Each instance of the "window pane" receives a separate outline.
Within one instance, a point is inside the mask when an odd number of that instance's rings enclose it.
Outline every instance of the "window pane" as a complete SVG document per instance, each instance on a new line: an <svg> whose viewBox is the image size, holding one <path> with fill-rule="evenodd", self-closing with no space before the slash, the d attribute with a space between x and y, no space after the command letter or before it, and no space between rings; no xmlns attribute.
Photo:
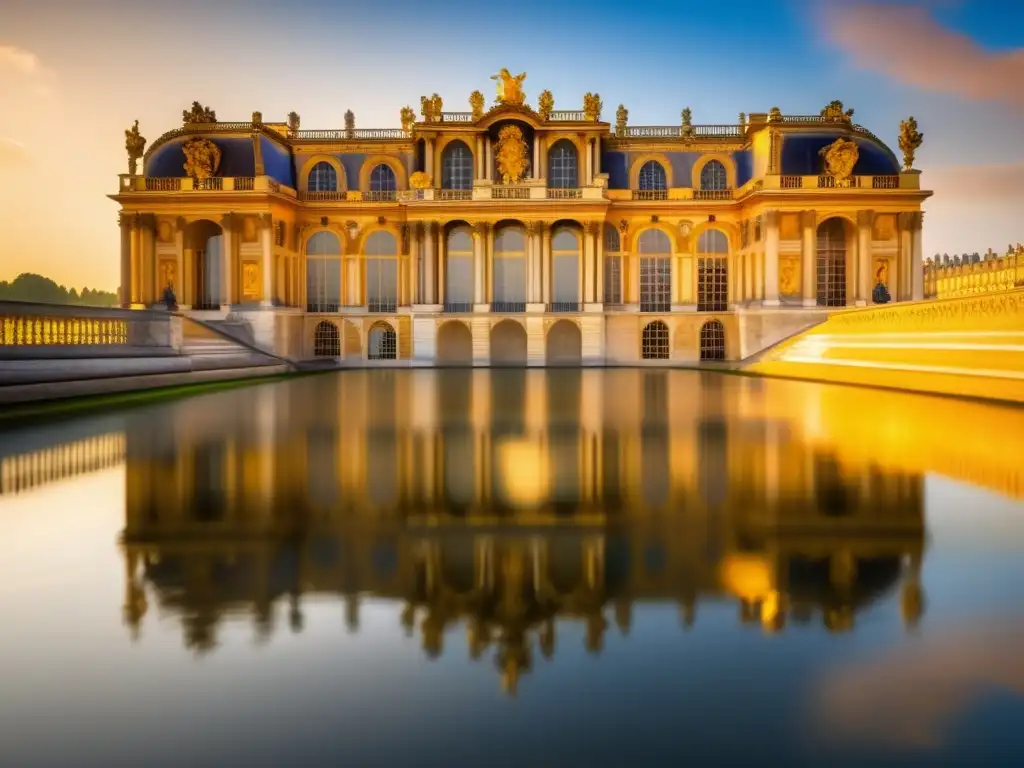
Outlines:
<svg viewBox="0 0 1024 768"><path fill-rule="evenodd" d="M578 175L578 161L576 148L574 144L567 140L561 140L552 147L549 154L549 188L575 188L579 186Z"/></svg>
<svg viewBox="0 0 1024 768"><path fill-rule="evenodd" d="M472 188L473 180L473 159L472 154L466 145L460 141L456 141L445 147L442 165L442 188L467 190Z"/></svg>
<svg viewBox="0 0 1024 768"><path fill-rule="evenodd" d="M663 167L657 161L648 161L642 167L639 176L639 188L642 190L663 190L667 189L667 184L666 175Z"/></svg>
<svg viewBox="0 0 1024 768"><path fill-rule="evenodd" d="M374 192L392 192L396 190L396 180L394 172L390 166L382 163L375 166L371 174L370 183L370 190Z"/></svg>
<svg viewBox="0 0 1024 768"><path fill-rule="evenodd" d="M334 167L325 161L322 161L315 164L310 172L307 186L310 191L323 192L333 192L337 191L337 173Z"/></svg>
<svg viewBox="0 0 1024 768"><path fill-rule="evenodd" d="M725 168L721 162L716 160L712 160L705 165L701 170L700 187L703 190L717 191L724 190L728 188Z"/></svg>

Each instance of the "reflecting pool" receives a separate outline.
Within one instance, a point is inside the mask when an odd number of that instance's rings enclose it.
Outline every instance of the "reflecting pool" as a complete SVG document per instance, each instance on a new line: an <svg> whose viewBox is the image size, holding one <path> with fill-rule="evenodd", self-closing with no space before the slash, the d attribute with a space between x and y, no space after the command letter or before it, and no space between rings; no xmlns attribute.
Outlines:
<svg viewBox="0 0 1024 768"><path fill-rule="evenodd" d="M44 424L10 425L0 433L0 613L6 620L0 652L0 765L420 765L611 766L748 761L817 765L1024 765L1024 598L1024 409L827 385L673 370L377 371L309 376Z"/></svg>

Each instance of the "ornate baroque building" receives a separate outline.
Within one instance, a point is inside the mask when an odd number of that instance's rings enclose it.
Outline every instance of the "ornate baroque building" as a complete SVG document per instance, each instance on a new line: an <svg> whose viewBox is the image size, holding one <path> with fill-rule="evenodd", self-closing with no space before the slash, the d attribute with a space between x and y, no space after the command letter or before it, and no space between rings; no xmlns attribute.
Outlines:
<svg viewBox="0 0 1024 768"><path fill-rule="evenodd" d="M532 108L525 102L523 79L501 71L495 104L487 110L479 90L470 95L470 112L444 112L440 96L422 97L420 119L409 106L401 109L401 129L357 129L351 111L342 130L302 130L295 112L283 123L217 121L214 111L195 103L182 124L146 147L137 125L126 133L130 169L120 182L122 301L129 306L155 305L170 283L183 310L208 318L250 323L257 341L293 358L332 357L360 365L394 360L412 364L588 364L741 359L819 320L835 308L923 298L921 239L923 189L911 161L922 139L912 118L901 127L904 169L890 149L834 101L815 116L752 113L729 125L693 125L689 108L674 126L629 126L626 107L618 107L614 125L603 121L600 96L587 93L582 110L557 111L547 90Z"/></svg>

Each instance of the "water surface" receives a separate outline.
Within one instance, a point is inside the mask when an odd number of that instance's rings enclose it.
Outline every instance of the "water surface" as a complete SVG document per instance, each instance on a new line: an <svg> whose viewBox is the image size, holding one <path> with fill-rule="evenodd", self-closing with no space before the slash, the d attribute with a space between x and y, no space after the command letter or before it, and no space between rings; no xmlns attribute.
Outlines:
<svg viewBox="0 0 1024 768"><path fill-rule="evenodd" d="M838 765L1024 764L1024 606L1019 585L1024 583L1024 410L844 387L678 371L367 371L307 377L0 433L0 613L6 620L0 651L0 765L277 765L313 762L358 765L648 765L751 761Z"/></svg>

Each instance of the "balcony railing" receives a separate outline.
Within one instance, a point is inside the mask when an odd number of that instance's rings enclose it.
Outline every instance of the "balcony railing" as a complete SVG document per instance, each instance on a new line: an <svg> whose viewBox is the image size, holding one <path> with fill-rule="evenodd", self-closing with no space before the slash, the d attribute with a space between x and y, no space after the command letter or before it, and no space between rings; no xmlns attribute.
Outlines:
<svg viewBox="0 0 1024 768"><path fill-rule="evenodd" d="M378 299L369 301L367 305L367 312L372 313L393 313L397 311L397 299Z"/></svg>
<svg viewBox="0 0 1024 768"><path fill-rule="evenodd" d="M642 201L653 201L668 200L668 189L656 189L654 190L632 190L632 199Z"/></svg>
<svg viewBox="0 0 1024 768"><path fill-rule="evenodd" d="M435 198L444 201L463 201L472 199L472 189L441 189L436 192Z"/></svg>
<svg viewBox="0 0 1024 768"><path fill-rule="evenodd" d="M220 177L211 177L203 179L194 179L193 190L220 191L224 189L224 178Z"/></svg>
<svg viewBox="0 0 1024 768"><path fill-rule="evenodd" d="M376 191L368 191L362 194L362 199L366 201L377 202L397 201L397 192L394 190L388 190L384 191L378 190Z"/></svg>
<svg viewBox="0 0 1024 768"><path fill-rule="evenodd" d="M144 178L145 191L179 191L181 187L182 178Z"/></svg>
<svg viewBox="0 0 1024 768"><path fill-rule="evenodd" d="M445 302L443 306L443 312L448 313L468 313L472 312L473 306L471 302Z"/></svg>
<svg viewBox="0 0 1024 768"><path fill-rule="evenodd" d="M253 191L255 188L255 177L236 177L234 188L237 191Z"/></svg>
<svg viewBox="0 0 1024 768"><path fill-rule="evenodd" d="M574 122L581 122L587 120L586 113L581 110L559 110L550 112L549 121Z"/></svg>
<svg viewBox="0 0 1024 768"><path fill-rule="evenodd" d="M643 138L742 138L744 129L741 125L714 124L716 125L634 126L626 126L625 137L634 139Z"/></svg>
<svg viewBox="0 0 1024 768"><path fill-rule="evenodd" d="M375 129L329 130L302 130L292 133L289 137L300 140L326 140L330 141L343 140L384 140L407 139L408 135L400 128Z"/></svg>
<svg viewBox="0 0 1024 768"><path fill-rule="evenodd" d="M526 310L526 302L502 301L494 301L491 306L492 312L499 313L524 313Z"/></svg>
<svg viewBox="0 0 1024 768"><path fill-rule="evenodd" d="M347 198L347 192L342 190L336 190L332 191L307 191L298 193L298 200L308 202L332 202L345 201Z"/></svg>
<svg viewBox="0 0 1024 768"><path fill-rule="evenodd" d="M880 190L919 189L919 175L913 174L866 176L852 176L841 182L833 176L822 174L817 176L797 175L768 175L762 180L764 189L871 189Z"/></svg>
<svg viewBox="0 0 1024 768"><path fill-rule="evenodd" d="M582 199L582 190L579 188L547 188L547 199Z"/></svg>
<svg viewBox="0 0 1024 768"><path fill-rule="evenodd" d="M442 112L441 117L441 122L452 123L469 123L473 122L473 114L470 112Z"/></svg>
<svg viewBox="0 0 1024 768"><path fill-rule="evenodd" d="M548 308L550 312L557 313L567 313L578 312L582 310L582 304L578 302L555 301L550 303Z"/></svg>
<svg viewBox="0 0 1024 768"><path fill-rule="evenodd" d="M693 199L698 200L732 200L734 196L734 190L730 189L718 190L708 190L698 189L693 191Z"/></svg>
<svg viewBox="0 0 1024 768"><path fill-rule="evenodd" d="M530 198L530 188L517 186L504 186L496 185L491 188L491 193L492 199L523 200Z"/></svg>

